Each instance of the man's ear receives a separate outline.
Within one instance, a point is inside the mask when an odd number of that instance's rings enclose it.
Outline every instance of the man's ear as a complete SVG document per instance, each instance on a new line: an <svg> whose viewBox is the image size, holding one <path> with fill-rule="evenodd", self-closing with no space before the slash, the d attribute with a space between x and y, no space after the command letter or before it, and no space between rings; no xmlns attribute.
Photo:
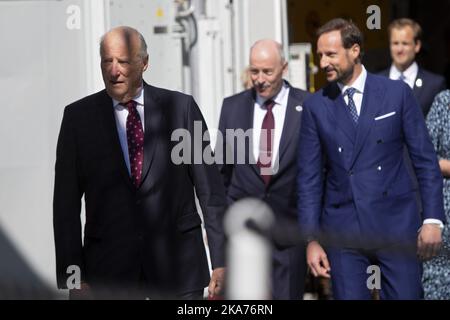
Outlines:
<svg viewBox="0 0 450 320"><path fill-rule="evenodd" d="M289 62L285 61L283 67L283 75L286 75L288 71L288 63Z"/></svg>
<svg viewBox="0 0 450 320"><path fill-rule="evenodd" d="M421 40L417 40L415 43L415 47L414 50L417 55L420 51L421 49Z"/></svg>
<svg viewBox="0 0 450 320"><path fill-rule="evenodd" d="M357 60L360 55L361 49L359 45L357 44L353 44L353 45L350 49L351 54L353 58L353 59Z"/></svg>
<svg viewBox="0 0 450 320"><path fill-rule="evenodd" d="M149 65L149 56L147 55L143 60L143 62L144 66L143 71L146 71Z"/></svg>

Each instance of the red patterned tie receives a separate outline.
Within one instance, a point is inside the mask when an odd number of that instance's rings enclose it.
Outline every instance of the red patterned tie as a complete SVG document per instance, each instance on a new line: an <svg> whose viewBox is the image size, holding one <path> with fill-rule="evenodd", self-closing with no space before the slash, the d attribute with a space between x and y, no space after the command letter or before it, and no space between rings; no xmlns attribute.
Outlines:
<svg viewBox="0 0 450 320"><path fill-rule="evenodd" d="M143 129L140 117L136 107L137 103L132 100L123 105L128 109L128 114L126 122L126 128L128 148L130 163L131 178L134 185L137 189L139 187L141 180L143 163L144 155L144 136Z"/></svg>
<svg viewBox="0 0 450 320"><path fill-rule="evenodd" d="M274 100L268 99L264 104L267 110L266 114L263 120L262 125L260 137L260 150L258 162L257 164L260 169L260 173L262 178L267 186L269 183L272 175L271 170L271 165L273 145L274 129L274 117L272 109L275 104Z"/></svg>

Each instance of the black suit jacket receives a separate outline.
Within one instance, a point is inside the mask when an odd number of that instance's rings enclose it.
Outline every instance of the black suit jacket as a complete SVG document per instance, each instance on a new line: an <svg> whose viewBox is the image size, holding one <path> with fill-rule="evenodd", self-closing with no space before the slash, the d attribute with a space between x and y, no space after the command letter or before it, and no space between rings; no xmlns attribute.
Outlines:
<svg viewBox="0 0 450 320"><path fill-rule="evenodd" d="M54 234L55 238L58 288L66 288L66 270L69 265L77 265L81 267L83 279L93 286L120 287L133 287L143 278L156 294L176 294L194 291L206 287L209 280L208 265L201 232L201 220L195 205L194 187L200 202L206 227L213 268L224 266L224 237L222 229L222 218L226 203L222 180L215 164L207 165L202 161L198 164L176 164L170 159L173 148L179 145L180 138L172 140L171 136L175 129L184 129L185 133L194 133L194 121L201 123L203 133L207 128L199 108L190 96L144 84L145 133L143 174L141 186L136 190L132 185L119 141L112 100L104 90L80 100L66 107L58 140L55 173L54 206ZM82 246L80 215L81 198L84 194L86 213L84 241ZM195 145L192 139L184 135L185 142L203 150L209 146L206 141ZM186 157L193 163L193 154Z"/></svg>
<svg viewBox="0 0 450 320"><path fill-rule="evenodd" d="M275 222L270 234L274 249L272 255L272 299L302 299L303 295L306 269L305 256L305 250L299 230L297 219L297 194L296 189L298 140L302 113L302 105L308 93L304 91L290 87L288 100L279 149L279 169L272 177L267 187L260 175L260 169L256 164L254 157L252 144L253 136L249 130L253 128L253 120L255 100L255 90L248 90L224 99L220 118L219 129L224 139L216 144L216 156L222 159L221 171L227 192L227 200L229 204L248 197L261 199L270 206L275 216ZM245 140L244 150L240 150L242 146L233 140L233 135L227 136L227 129L241 130L250 135Z"/></svg>
<svg viewBox="0 0 450 320"><path fill-rule="evenodd" d="M284 248L298 244L298 236L296 188L297 165L296 160L297 156L298 142L303 102L308 95L306 91L290 87L288 102L279 149L279 170L271 179L267 188L261 177L259 167L255 164L252 147L249 142L252 136L247 139L245 148L246 152L245 164L225 164L221 166L221 171L227 191L227 198L229 203L248 197L256 197L266 202L274 211L276 222L273 232L273 239L276 246ZM219 128L223 136L226 137L226 129L242 129L246 131L253 127L253 119L255 99L255 91L251 89L224 99L222 107ZM230 139L224 139L221 151L225 158L227 148L229 153L232 144ZM238 163L237 143L234 143L234 163Z"/></svg>
<svg viewBox="0 0 450 320"><path fill-rule="evenodd" d="M431 107L433 101L436 95L440 92L446 88L445 78L440 75L435 74L424 69L419 67L418 73L415 82L413 89L414 94L417 99L418 100L424 115L426 117ZM382 71L380 74L389 78L390 68ZM417 82L420 78L422 82L422 86L417 86Z"/></svg>

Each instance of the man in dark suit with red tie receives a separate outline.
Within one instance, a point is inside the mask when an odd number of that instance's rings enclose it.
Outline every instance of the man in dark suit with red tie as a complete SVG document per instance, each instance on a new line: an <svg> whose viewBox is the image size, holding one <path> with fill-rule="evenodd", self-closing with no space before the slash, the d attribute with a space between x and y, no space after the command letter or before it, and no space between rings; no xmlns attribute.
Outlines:
<svg viewBox="0 0 450 320"><path fill-rule="evenodd" d="M260 40L251 47L249 70L253 88L227 98L223 101L219 129L223 137L223 144L216 144L216 155L222 154L223 163L221 170L227 191L227 197L230 204L242 198L253 197L263 200L273 209L276 222L272 232L274 246L273 257L272 299L302 299L304 287L305 269L305 246L295 241L298 230L296 216L296 191L295 184L297 172L296 161L298 136L303 102L308 93L290 86L283 78L288 67L280 44L272 40ZM240 139L228 134L228 130L237 134L245 132L249 139Z"/></svg>
<svg viewBox="0 0 450 320"><path fill-rule="evenodd" d="M100 43L101 67L106 89L66 106L58 140L55 173L54 208L54 229L58 288L66 288L70 275L67 271L71 265L81 269L81 289L71 290L72 296L100 298L165 298L200 299L207 285L211 296L220 294L224 273L224 237L222 227L222 218L226 203L222 180L215 164L193 163L193 155L188 156L189 161L179 164L171 158L175 142L171 138L173 131L179 128L193 134L194 122L201 122L204 131L208 130L199 109L191 96L150 86L141 78L148 65L147 45L140 32L129 27L118 27L105 34ZM201 220L195 205L194 186L203 213L213 270L211 279L202 235ZM82 195L85 199L86 219L82 243L80 215ZM205 142L199 146L204 150L210 146Z"/></svg>

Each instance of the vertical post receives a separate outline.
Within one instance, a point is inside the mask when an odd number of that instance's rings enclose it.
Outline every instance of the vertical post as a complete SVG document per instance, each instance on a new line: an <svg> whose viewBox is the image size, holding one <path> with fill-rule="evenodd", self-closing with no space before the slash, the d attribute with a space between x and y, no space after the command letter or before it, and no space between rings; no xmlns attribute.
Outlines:
<svg viewBox="0 0 450 320"><path fill-rule="evenodd" d="M270 299L271 295L271 245L267 235L274 221L274 217L272 211L268 205L258 199L249 199L241 200L232 205L225 216L224 226L229 240L227 248L227 265L228 269L226 298L232 300L263 300Z"/></svg>

